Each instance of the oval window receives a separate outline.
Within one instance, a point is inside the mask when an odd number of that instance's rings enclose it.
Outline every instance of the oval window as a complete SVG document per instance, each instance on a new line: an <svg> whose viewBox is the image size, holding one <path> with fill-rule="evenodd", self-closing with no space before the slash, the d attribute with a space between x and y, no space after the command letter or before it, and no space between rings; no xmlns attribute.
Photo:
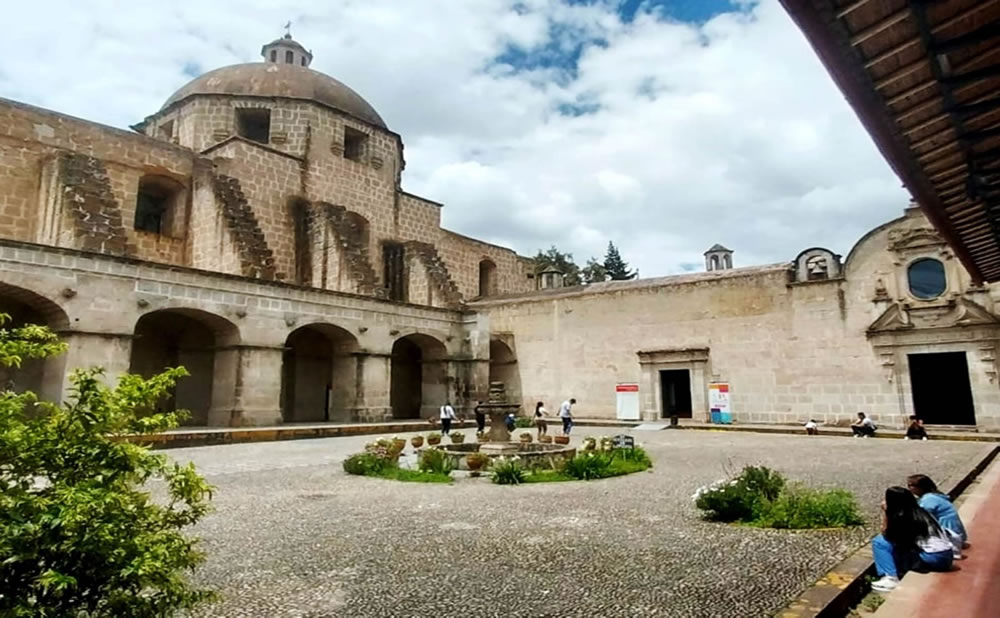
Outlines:
<svg viewBox="0 0 1000 618"><path fill-rule="evenodd" d="M946 278L943 264L936 259L925 258L913 262L908 269L908 279L910 291L914 297L921 299L933 299L943 294L946 288Z"/></svg>

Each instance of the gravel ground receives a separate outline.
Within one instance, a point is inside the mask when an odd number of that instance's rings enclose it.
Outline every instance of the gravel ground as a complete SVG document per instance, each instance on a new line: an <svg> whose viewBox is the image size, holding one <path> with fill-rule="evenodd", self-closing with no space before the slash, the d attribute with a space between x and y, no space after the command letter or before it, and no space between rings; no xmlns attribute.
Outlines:
<svg viewBox="0 0 1000 618"><path fill-rule="evenodd" d="M216 487L215 512L195 528L210 558L195 576L198 582L220 591L224 600L195 614L199 616L307 617L598 616L742 617L771 615L872 535L883 489L921 471L942 482L970 466L991 447L974 443L793 436L683 430L635 433L654 460L654 470L612 480L496 487L484 479L462 478L452 485L414 484L346 476L339 463L373 436L193 448L167 451L175 459L194 462ZM790 477L820 487L843 487L854 491L871 523L863 530L799 532L751 529L701 521L690 497L695 489L749 463L770 465Z"/></svg>

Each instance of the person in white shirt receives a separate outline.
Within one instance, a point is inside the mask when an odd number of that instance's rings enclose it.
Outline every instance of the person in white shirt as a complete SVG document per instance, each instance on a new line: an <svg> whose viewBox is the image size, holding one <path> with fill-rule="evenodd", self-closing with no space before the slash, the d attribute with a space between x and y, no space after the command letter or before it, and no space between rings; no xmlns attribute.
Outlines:
<svg viewBox="0 0 1000 618"><path fill-rule="evenodd" d="M885 499L882 505L882 532L872 540L872 548L877 572L882 578L871 584L875 591L888 592L898 586L900 577L908 570L919 569L926 571L948 571L953 567L953 545L946 532L932 515L919 506L913 494L904 487L889 487L885 493Z"/></svg>
<svg viewBox="0 0 1000 618"><path fill-rule="evenodd" d="M810 419L805 425L805 429L808 435L818 435L818 423L814 419Z"/></svg>
<svg viewBox="0 0 1000 618"><path fill-rule="evenodd" d="M440 417L442 428L442 435L448 435L450 431L452 421L457 418L454 410L449 401L446 404L440 408Z"/></svg>
<svg viewBox="0 0 1000 618"><path fill-rule="evenodd" d="M877 427L873 421L863 412L858 412L858 420L854 423L852 423L851 427L854 437L869 437L874 435Z"/></svg>
<svg viewBox="0 0 1000 618"><path fill-rule="evenodd" d="M563 426L563 434L568 436L570 433L573 425L571 408L576 402L575 398L571 398L568 400L563 402L560 407L559 416L561 418Z"/></svg>

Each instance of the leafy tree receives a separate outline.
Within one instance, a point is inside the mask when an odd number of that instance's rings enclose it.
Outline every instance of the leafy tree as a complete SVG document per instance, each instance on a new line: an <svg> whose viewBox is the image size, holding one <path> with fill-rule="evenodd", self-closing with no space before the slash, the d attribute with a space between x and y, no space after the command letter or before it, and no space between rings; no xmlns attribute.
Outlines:
<svg viewBox="0 0 1000 618"><path fill-rule="evenodd" d="M565 275L564 284L568 286L580 285L582 281L580 268L573 260L572 253L562 253L555 246L551 246L549 250L542 252L541 249L533 259L536 274L549 267L555 267Z"/></svg>
<svg viewBox="0 0 1000 618"><path fill-rule="evenodd" d="M627 262L623 260L618 250L613 243L609 241L608 249L603 264L607 274L611 280L629 280L637 277L637 271L631 271Z"/></svg>
<svg viewBox="0 0 1000 618"><path fill-rule="evenodd" d="M183 467L122 438L127 435L160 432L177 426L182 413L148 413L187 371L175 367L147 380L135 375L124 375L113 390L100 382L101 369L74 372L69 400L62 406L40 402L33 393L0 392L0 615L14 617L125 616L146 618L164 616L210 599L213 593L192 587L182 575L204 560L195 542L179 533L206 515L212 489L190 464ZM31 325L18 328L0 328L0 366L19 367L23 359L50 357L66 348L46 327ZM154 476L164 481L156 501L143 488Z"/></svg>
<svg viewBox="0 0 1000 618"><path fill-rule="evenodd" d="M608 279L607 272L603 263L599 262L594 258L590 258L585 267L581 269L581 273L585 282L590 283L604 282Z"/></svg>

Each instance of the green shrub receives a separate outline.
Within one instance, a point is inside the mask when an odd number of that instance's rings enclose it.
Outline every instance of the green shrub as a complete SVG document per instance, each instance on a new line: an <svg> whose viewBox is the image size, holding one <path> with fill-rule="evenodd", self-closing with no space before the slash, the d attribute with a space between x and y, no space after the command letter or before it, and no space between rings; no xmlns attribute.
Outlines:
<svg viewBox="0 0 1000 618"><path fill-rule="evenodd" d="M374 453L368 452L351 455L343 461L343 468L347 474L369 476L376 476L388 468L393 468L397 467L395 458L381 457Z"/></svg>
<svg viewBox="0 0 1000 618"><path fill-rule="evenodd" d="M652 466L652 462L647 452L641 447L637 446L633 448L615 448L610 451L612 459L622 461L643 464L647 468Z"/></svg>
<svg viewBox="0 0 1000 618"><path fill-rule="evenodd" d="M704 511L706 519L728 522L740 522L762 527L799 529L854 526L863 523L857 504L852 494L843 490L819 491L799 485L789 486L781 474L766 467L747 466L733 479L719 481L697 490L693 498L697 507Z"/></svg>
<svg viewBox="0 0 1000 618"><path fill-rule="evenodd" d="M611 466L611 457L602 453L596 453L588 451L588 452L575 455L574 457L566 461L563 468L564 473L573 478L580 480L590 480L604 478L610 475L608 473Z"/></svg>
<svg viewBox="0 0 1000 618"><path fill-rule="evenodd" d="M852 494L843 490L823 491L796 485L785 489L766 511L754 524L765 527L799 529L854 526L863 523L857 504Z"/></svg>
<svg viewBox="0 0 1000 618"><path fill-rule="evenodd" d="M772 501L778 497L786 482L781 474L766 467L746 466L736 478L728 481L718 481L709 486L700 488L694 496L696 507L706 512L706 517L711 520L729 522L739 521L749 522L762 517Z"/></svg>
<svg viewBox="0 0 1000 618"><path fill-rule="evenodd" d="M518 457L500 457L495 460L491 466L490 471L492 482L498 484L509 484L516 485L525 482L525 471Z"/></svg>
<svg viewBox="0 0 1000 618"><path fill-rule="evenodd" d="M153 413L158 402L172 393L176 380L188 374L183 368L174 368L147 379L134 375L121 375L115 388L106 387L98 369L73 372L69 396L63 405L38 403L33 393L0 392L0 616L22 617L103 616L153 617L170 615L179 609L189 609L213 597L210 592L193 587L183 575L204 561L196 541L184 536L181 530L198 522L208 511L212 489L190 464L180 465L122 438L127 435L160 433L177 426L183 412ZM50 357L65 348L48 328L32 325L19 328L0 328L0 367L19 366L24 359ZM146 484L150 478L163 479L165 500L153 500Z"/></svg>
<svg viewBox="0 0 1000 618"><path fill-rule="evenodd" d="M408 469L396 467L390 467L379 472L376 476L387 479L406 482L437 483L450 483L453 479L447 474Z"/></svg>
<svg viewBox="0 0 1000 618"><path fill-rule="evenodd" d="M523 416L519 416L515 418L515 428L529 428L534 427L535 424L533 419L529 417Z"/></svg>
<svg viewBox="0 0 1000 618"><path fill-rule="evenodd" d="M420 452L418 463L418 469L421 471L449 475L454 468L452 457L442 450L436 449L427 449Z"/></svg>

